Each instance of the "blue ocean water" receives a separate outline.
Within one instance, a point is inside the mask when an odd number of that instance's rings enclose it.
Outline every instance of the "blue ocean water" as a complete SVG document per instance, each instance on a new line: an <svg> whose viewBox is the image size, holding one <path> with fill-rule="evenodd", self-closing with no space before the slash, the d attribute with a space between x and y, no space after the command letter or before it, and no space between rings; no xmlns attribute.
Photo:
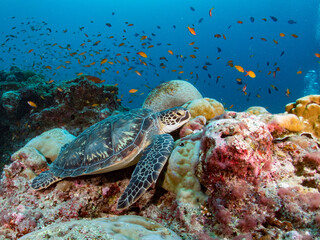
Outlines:
<svg viewBox="0 0 320 240"><path fill-rule="evenodd" d="M162 82L177 79L186 79L196 86L204 96L214 98L237 111L242 111L253 105L265 106L272 113L283 112L286 104L303 96L305 76L309 70L319 71L319 59L314 54L320 52L318 35L320 35L319 0L300 1L296 0L278 0L260 1L240 0L192 1L180 0L172 1L166 0L158 1L136 0L110 1L94 0L90 1L32 0L2 1L0 12L0 69L9 70L13 64L24 70L30 70L44 75L48 81L53 79L57 82L74 78L80 73L96 76L104 80L106 84L118 84L121 99L125 105L131 108L140 106L150 90ZM244 70L254 72L256 77L252 78L237 70L234 65L242 66ZM188 26L195 29L196 35L192 35L188 30ZM148 55L145 59L136 53L143 52ZM137 93L129 93L129 89L137 89ZM102 59L108 59L106 63L101 64ZM208 15L211 8L212 16ZM281 38L280 33L286 35Z"/></svg>

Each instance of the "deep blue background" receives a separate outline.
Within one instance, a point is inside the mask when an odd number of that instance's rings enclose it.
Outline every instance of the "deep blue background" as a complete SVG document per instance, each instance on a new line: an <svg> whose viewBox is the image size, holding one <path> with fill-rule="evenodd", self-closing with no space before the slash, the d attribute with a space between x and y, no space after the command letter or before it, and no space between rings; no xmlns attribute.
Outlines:
<svg viewBox="0 0 320 240"><path fill-rule="evenodd" d="M270 112L284 112L285 104L294 101L303 95L304 77L308 70L319 68L319 59L313 54L320 51L316 41L319 0L300 1L296 0L243 1L239 0L193 1L171 1L167 0L157 1L101 1L60 1L13 0L1 2L0 23L0 69L7 70L14 64L25 70L29 69L45 75L47 80L60 81L73 78L80 72L100 77L108 84L118 84L124 104L130 107L140 107L149 90L162 82L178 78L187 79L196 86L203 95L219 100L227 107L234 105L232 110L241 111L251 106L256 105L267 107ZM248 70L254 71L258 77L252 79L226 64L230 60ZM107 63L100 66L100 61L106 57L113 62L120 60L113 65ZM142 50L149 56L145 60L135 53ZM192 36L186 27L194 26L197 36ZM279 66L275 79L267 72L274 71ZM241 91L243 85L247 84L247 96ZM137 93L131 95L128 91L133 88L139 89ZM224 34L227 38L213 38L215 34ZM235 78L242 78L244 84L238 85ZM86 60L77 54L86 51ZM289 99L285 93L287 87L291 92ZM298 24L287 24L290 19L295 20ZM209 10L213 7L213 16L209 17ZM272 21L270 16L275 16L279 21ZM195 59L189 58L190 53L196 55ZM282 39L279 35L280 31L286 35ZM92 46L97 40L102 41L96 46ZM61 64L68 68L56 69ZM93 62L97 63L89 67L83 67ZM134 70L141 72L143 76L138 76ZM139 40L144 35L149 37L145 40ZM139 58L149 65L140 64ZM207 71L202 68L205 64L209 67ZM168 50L172 50L175 55L169 55ZM78 52L74 57L69 56L73 52ZM164 63L165 69L160 68L160 63ZM293 38L290 34L296 34L299 38ZM274 90L271 85L277 86L278 91ZM51 71L43 66L52 66ZM101 74L101 69L110 68ZM129 57L129 62L125 61L124 56ZM134 24L131 28L125 22ZM284 55L280 58L281 51L285 51ZM250 22L250 17L254 17L254 22ZM71 50L65 49L69 43ZM223 50L218 54L217 47ZM159 59L164 56L168 61ZM277 40L278 44L273 43L273 39ZM77 62L78 57L81 61L81 65ZM216 84L217 76L221 77ZM147 48L152 43L153 48ZM302 74L296 74L301 69ZM237 21L244 21L239 25ZM124 46L117 46L123 42ZM65 61L72 61L67 65ZM196 43L190 46L191 41ZM183 60L180 55L187 58ZM260 39L266 38L267 42ZM184 70L183 74L177 73ZM110 23L111 27L105 26ZM266 22L261 19L266 18Z"/></svg>

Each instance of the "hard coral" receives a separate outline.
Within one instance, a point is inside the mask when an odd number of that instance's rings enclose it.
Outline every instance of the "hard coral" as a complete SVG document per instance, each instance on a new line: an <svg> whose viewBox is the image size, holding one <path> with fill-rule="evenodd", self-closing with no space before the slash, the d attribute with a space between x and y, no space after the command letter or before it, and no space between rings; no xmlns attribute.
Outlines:
<svg viewBox="0 0 320 240"><path fill-rule="evenodd" d="M55 128L45 132L29 141L26 145L26 147L32 147L36 149L52 162L55 160L59 153L62 147L66 144L72 141L75 137L67 131L63 129L57 128Z"/></svg>
<svg viewBox="0 0 320 240"><path fill-rule="evenodd" d="M90 220L76 220L65 223L54 224L35 232L26 235L19 239L24 240L28 240L48 238L56 239L62 237L65 239L103 239L107 240L120 239L145 240L149 239L160 240L164 239L173 240L177 240L181 239L179 236L169 229L162 226L151 219L139 216L129 215L128 216L124 216L105 218Z"/></svg>
<svg viewBox="0 0 320 240"><path fill-rule="evenodd" d="M272 115L272 117L270 121L270 123L274 123L279 125L279 126L288 130L289 131L294 132L298 132L302 131L304 127L302 123L299 118L295 115L286 113L287 114L276 114Z"/></svg>
<svg viewBox="0 0 320 240"><path fill-rule="evenodd" d="M269 113L266 109L266 108L259 106L251 106L253 107L249 107L245 112L247 112L254 115L268 114Z"/></svg>
<svg viewBox="0 0 320 240"><path fill-rule="evenodd" d="M320 113L320 95L310 95L297 99L295 103L291 103L286 105L286 109L285 107L287 113L291 113L297 115L303 122L304 126L303 131L309 132L313 134L318 137L320 137L320 117L319 119Z"/></svg>
<svg viewBox="0 0 320 240"><path fill-rule="evenodd" d="M169 159L167 168L165 172L164 181L162 187L169 191L173 192L177 194L177 199L180 201L193 204L198 204L202 203L206 200L206 196L201 192L201 188L200 183L195 174L196 165L198 164L199 156L200 144L200 140L195 141L189 140L182 140L177 142L175 147Z"/></svg>
<svg viewBox="0 0 320 240"><path fill-rule="evenodd" d="M202 96L198 90L190 83L185 81L179 80L171 80L160 85L152 90L147 97L144 102L142 106L144 108L148 108L153 110L157 112L174 107L181 106L190 100L202 98Z"/></svg>
<svg viewBox="0 0 320 240"><path fill-rule="evenodd" d="M200 99L195 99L188 102L183 105L183 107L189 110L191 114L192 118L194 118L198 116L203 116L205 117L207 121L215 117L224 113L224 108L222 104L214 99L206 98L202 98Z"/></svg>
<svg viewBox="0 0 320 240"><path fill-rule="evenodd" d="M27 167L32 170L37 170L43 168L47 166L47 162L45 156L38 151L38 150L33 147L27 146L26 146L15 152L11 157L11 161L18 161L23 162L26 166Z"/></svg>

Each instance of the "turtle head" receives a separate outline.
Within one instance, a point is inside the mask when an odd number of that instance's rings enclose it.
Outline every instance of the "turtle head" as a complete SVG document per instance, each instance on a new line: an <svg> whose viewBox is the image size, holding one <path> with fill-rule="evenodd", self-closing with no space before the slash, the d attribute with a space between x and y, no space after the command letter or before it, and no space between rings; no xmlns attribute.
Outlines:
<svg viewBox="0 0 320 240"><path fill-rule="evenodd" d="M179 128L185 124L187 122L188 122L191 116L190 112L186 109L182 107L177 107L159 112L160 133L169 133Z"/></svg>

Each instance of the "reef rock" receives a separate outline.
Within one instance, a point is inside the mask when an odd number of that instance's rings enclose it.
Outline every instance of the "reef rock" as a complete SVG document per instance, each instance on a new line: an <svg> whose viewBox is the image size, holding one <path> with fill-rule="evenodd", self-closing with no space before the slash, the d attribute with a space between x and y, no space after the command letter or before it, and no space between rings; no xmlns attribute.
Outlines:
<svg viewBox="0 0 320 240"><path fill-rule="evenodd" d="M75 220L68 222L50 225L43 229L27 234L19 240L49 239L76 239L81 240L90 239L113 240L117 239L126 240L177 240L181 239L179 236L169 229L162 226L158 223L150 219L144 217L132 215L124 216L105 218L101 218L90 220Z"/></svg>
<svg viewBox="0 0 320 240"><path fill-rule="evenodd" d="M317 137L320 137L320 95L310 95L297 99L295 103L291 103L287 104L285 108L287 113L291 113L294 114L300 118L303 123L304 127L303 126L303 131L309 132L313 134Z"/></svg>
<svg viewBox="0 0 320 240"><path fill-rule="evenodd" d="M5 111L5 112L9 118L12 118L18 114L19 108L19 104L21 100L21 97L18 91L8 91L3 94L2 93L1 100L2 106Z"/></svg>
<svg viewBox="0 0 320 240"><path fill-rule="evenodd" d="M142 106L144 108L148 108L153 110L157 112L174 107L181 106L187 102L191 100L202 98L202 96L198 90L190 83L186 81L180 80L171 80L160 85L152 90L147 97L144 102Z"/></svg>

